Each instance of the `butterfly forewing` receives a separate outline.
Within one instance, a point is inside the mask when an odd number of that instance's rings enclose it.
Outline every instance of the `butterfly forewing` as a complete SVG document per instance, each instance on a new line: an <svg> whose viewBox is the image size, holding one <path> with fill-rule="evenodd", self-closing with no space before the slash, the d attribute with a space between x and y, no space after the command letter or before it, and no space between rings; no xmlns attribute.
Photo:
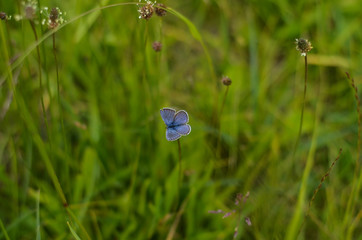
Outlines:
<svg viewBox="0 0 362 240"><path fill-rule="evenodd" d="M189 124L185 124L183 125L179 125L172 128L177 132L182 135L188 135L191 131L191 126Z"/></svg>
<svg viewBox="0 0 362 240"><path fill-rule="evenodd" d="M166 131L166 139L169 141L174 141L180 138L181 136L182 135L178 133L175 129L171 128L167 128Z"/></svg>
<svg viewBox="0 0 362 240"><path fill-rule="evenodd" d="M173 123L176 111L174 109L170 108L164 108L160 110L160 113L163 120L167 126L171 125Z"/></svg>
<svg viewBox="0 0 362 240"><path fill-rule="evenodd" d="M174 117L173 125L180 125L188 123L189 119L187 112L183 111L185 110L182 110L178 111Z"/></svg>

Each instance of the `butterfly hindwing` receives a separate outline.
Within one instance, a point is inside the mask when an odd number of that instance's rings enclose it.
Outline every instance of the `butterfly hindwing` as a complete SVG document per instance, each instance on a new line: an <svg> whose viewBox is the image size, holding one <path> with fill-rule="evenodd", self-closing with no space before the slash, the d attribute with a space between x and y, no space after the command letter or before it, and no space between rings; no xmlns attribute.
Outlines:
<svg viewBox="0 0 362 240"><path fill-rule="evenodd" d="M167 128L166 131L166 139L169 141L174 141L180 138L181 137L181 133L180 135L174 128Z"/></svg>
<svg viewBox="0 0 362 240"><path fill-rule="evenodd" d="M170 108L164 108L160 110L160 113L163 120L167 126L171 125L173 123L176 112L174 109Z"/></svg>
<svg viewBox="0 0 362 240"><path fill-rule="evenodd" d="M191 131L191 126L189 124L185 124L183 125L179 125L172 128L177 132L182 135L188 135Z"/></svg>

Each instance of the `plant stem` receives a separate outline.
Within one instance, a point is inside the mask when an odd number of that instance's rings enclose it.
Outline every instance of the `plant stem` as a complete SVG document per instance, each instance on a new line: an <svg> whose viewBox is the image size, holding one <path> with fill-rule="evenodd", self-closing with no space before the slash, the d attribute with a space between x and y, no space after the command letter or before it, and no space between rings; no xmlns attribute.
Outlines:
<svg viewBox="0 0 362 240"><path fill-rule="evenodd" d="M300 122L299 130L297 140L294 147L292 159L293 161L291 162L294 162L296 152L300 141L302 129L303 123L304 112L305 104L306 95L307 87L307 83L308 69L307 64L308 66L307 59L307 54L305 57L305 73L304 90L302 106Z"/></svg>
<svg viewBox="0 0 362 240"><path fill-rule="evenodd" d="M0 227L3 233L3 235L4 235L6 240L10 240L9 236L3 223L0 217Z"/></svg>
<svg viewBox="0 0 362 240"><path fill-rule="evenodd" d="M177 140L178 144L178 148L179 162L179 170L178 185L178 193L180 199L181 197L181 193L182 177L182 167L181 162L182 164L181 153L181 148L180 139Z"/></svg>
<svg viewBox="0 0 362 240"><path fill-rule="evenodd" d="M12 50L13 52L11 45L11 39L9 27L8 20L5 20L6 24L6 31L8 39L6 40L8 40L9 50L10 55L12 55Z"/></svg>
<svg viewBox="0 0 362 240"><path fill-rule="evenodd" d="M218 129L218 135L216 149L216 155L220 157L221 157L221 125L221 118L223 110L225 105L227 94L228 94L229 86L226 86L226 89L224 94L222 103L221 108L219 114Z"/></svg>
<svg viewBox="0 0 362 240"><path fill-rule="evenodd" d="M361 103L358 94L358 89L356 85L355 84L354 79L350 77L351 76L347 73L346 72L347 78L351 81L350 83L354 91L356 103L356 109L358 116L358 131L357 150L357 154L354 177L352 184L352 188L349 199L348 200L347 207L344 218L343 223L346 229L348 229L347 232L346 239L352 239L353 232L355 227L355 225L348 221L350 216L351 218L355 209L356 201L358 197L360 190L362 182L362 174L360 170L360 157L361 135L361 120L360 105Z"/></svg>
<svg viewBox="0 0 362 240"><path fill-rule="evenodd" d="M65 153L68 154L68 148L66 138L66 134L64 124L64 120L63 109L61 104L60 91L60 87L59 70L56 49L55 33L52 34L53 46L53 51L55 63L56 70L57 88L57 96L59 111L59 115L61 126L61 130L63 139L64 149ZM68 179L69 177L69 168L68 161L64 161L65 167L65 178Z"/></svg>
<svg viewBox="0 0 362 240"><path fill-rule="evenodd" d="M286 232L285 239L290 240L295 239L298 234L298 226L302 221L301 217L304 206L304 201L306 197L307 191L307 184L310 173L313 166L315 153L317 148L317 141L319 132L320 118L321 112L323 112L323 105L322 103L323 97L320 92L320 86L317 93L317 101L315 113L315 117L310 146L301 181L298 197L293 216L289 224ZM300 129L296 146L299 142L302 127L303 119L303 112L304 110L307 81L307 57L305 57L305 83L303 103L301 120ZM295 152L294 150L293 157L294 161Z"/></svg>
<svg viewBox="0 0 362 240"><path fill-rule="evenodd" d="M51 102L52 98L50 87L50 84L49 77L47 69L47 61L44 46L45 45L41 45L42 49L43 67L46 71L45 70L46 87L49 97L49 98ZM41 5L40 0L37 0L37 3L38 9L41 9ZM40 29L42 34L44 32L43 25L44 24L40 24ZM42 17L40 11L38 11L38 18L41 19ZM49 105L49 111L51 112L50 106L52 105L50 103Z"/></svg>
<svg viewBox="0 0 362 240"><path fill-rule="evenodd" d="M302 223L299 229L297 237L298 239L299 234L300 234L303 227L308 216L309 216L311 207L314 200L318 192L321 188L322 185L325 180L329 175L337 161L340 159L340 156L342 152L342 148L340 148L339 152L337 157L333 162L326 173L322 177L318 186L314 191L313 195L310 201L309 200L309 205L307 211L305 215Z"/></svg>
<svg viewBox="0 0 362 240"><path fill-rule="evenodd" d="M62 132L64 144L64 148L66 153L67 153L66 134L65 131L63 115L63 109L61 104L60 91L60 85L59 72L57 56L56 51L55 33L54 32L52 36L53 40L53 49L55 64L56 69L57 87L57 97L59 108L60 117L61 123Z"/></svg>
<svg viewBox="0 0 362 240"><path fill-rule="evenodd" d="M224 95L221 108L220 111L220 117L222 115L223 109L226 101L227 93L228 95L229 86L226 86L225 94Z"/></svg>
<svg viewBox="0 0 362 240"><path fill-rule="evenodd" d="M49 140L50 138L50 131L48 126L48 122L45 109L43 94L42 74L41 64L40 51L39 45L36 46L37 51L38 65L39 83L41 103L42 108L43 116L48 134ZM30 19L30 24L33 31L36 42L38 42L38 37L36 31L35 25L33 21L31 20ZM49 141L50 143L50 147L51 145L51 141Z"/></svg>

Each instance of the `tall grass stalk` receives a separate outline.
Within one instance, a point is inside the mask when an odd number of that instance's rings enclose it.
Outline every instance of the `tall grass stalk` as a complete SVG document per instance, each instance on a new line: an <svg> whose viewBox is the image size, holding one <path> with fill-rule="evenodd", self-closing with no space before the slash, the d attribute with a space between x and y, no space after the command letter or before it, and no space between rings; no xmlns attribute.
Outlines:
<svg viewBox="0 0 362 240"><path fill-rule="evenodd" d="M49 99L51 102L52 96L50 88L50 83L49 78L48 71L45 71L46 84L47 92L49 96ZM45 70L47 70L47 64L46 53L44 45L45 44L41 45L42 49L42 53L43 63L42 61ZM41 9L41 5L40 0L37 0L37 5L38 9ZM40 24L40 29L42 34L44 31L43 24ZM41 19L42 17L40 11L38 11L38 18ZM49 104L49 109L51 105L52 104Z"/></svg>
<svg viewBox="0 0 362 240"><path fill-rule="evenodd" d="M38 63L38 71L39 81L40 97L42 109L43 116L46 128L48 135L50 147L52 148L51 139L50 129L49 128L47 116L44 103L43 92L42 73L41 65L40 48L38 44L36 47ZM36 42L38 42L38 38L36 30L34 21L33 20L29 20L35 39Z"/></svg>
<svg viewBox="0 0 362 240"><path fill-rule="evenodd" d="M309 216L311 207L313 202L323 183L329 175L337 161L340 159L340 156L342 152L342 147L339 151L337 158L333 161L327 172L325 173L321 179L319 184L316 189L315 189L312 197L309 203L309 205L304 218L303 222L300 227L297 238L298 237L303 227L308 216Z"/></svg>
<svg viewBox="0 0 362 240"><path fill-rule="evenodd" d="M66 134L64 124L64 118L62 104L61 106L60 88L59 69L57 57L57 51L56 46L55 33L52 34L53 46L53 51L55 63L56 72L57 86L57 96L59 111L59 115L61 126L61 130L63 138L63 141L65 153L68 153L66 137ZM67 173L69 172L68 165L67 163L66 165Z"/></svg>
<svg viewBox="0 0 362 240"><path fill-rule="evenodd" d="M40 216L40 190L38 190L36 196L36 240L41 240L41 233Z"/></svg>
<svg viewBox="0 0 362 240"><path fill-rule="evenodd" d="M78 219L76 216L68 206L66 209L66 210L68 214L75 222L79 227L81 230L84 236L87 240L91 240L91 239L88 233L83 225ZM72 229L70 224L68 222L68 226L69 226L71 230ZM74 235L73 231L72 232Z"/></svg>
<svg viewBox="0 0 362 240"><path fill-rule="evenodd" d="M147 20L146 21L145 25L144 40L144 49L143 55L144 53L143 69L142 84L144 87L145 101L146 99L145 103L146 109L149 110L150 105L152 102L152 93L150 84L147 80L148 65L147 62L148 57L147 52L147 47L149 35L149 24Z"/></svg>
<svg viewBox="0 0 362 240"><path fill-rule="evenodd" d="M221 118L223 110L225 105L226 99L228 93L229 87L229 85L227 85L226 88L223 98L221 108L219 114L220 122L219 120L218 129L218 135L216 149L216 155L221 158Z"/></svg>
<svg viewBox="0 0 362 240"><path fill-rule="evenodd" d="M166 238L166 240L171 240L173 239L182 216L186 208L187 204L190 199L190 197L193 193L193 191L191 191L186 199L184 200L177 213L174 221L170 229Z"/></svg>
<svg viewBox="0 0 362 240"><path fill-rule="evenodd" d="M12 50L13 52L11 45L11 37L9 27L8 21L7 19L5 20L6 26L6 32L8 37L7 40L8 38L8 43L10 56L12 56Z"/></svg>
<svg viewBox="0 0 362 240"><path fill-rule="evenodd" d="M347 207L344 218L343 222L347 232L347 239L352 239L353 234L356 224L352 224L352 219L355 209L356 202L359 194L362 182L362 175L360 167L360 161L361 139L361 120L360 103L361 105L360 99L358 95L358 89L355 83L353 78L350 77L349 73L346 72L347 77L350 81L350 84L353 89L356 102L356 109L358 116L358 124L357 155L355 167L355 171L353 180L351 193L347 203Z"/></svg>
<svg viewBox="0 0 362 240"><path fill-rule="evenodd" d="M305 60L305 67L304 84L304 90L303 94L302 107L300 121L299 129L297 139L294 148L292 157L292 161L294 164L295 156L300 140L302 131L304 114L305 103L306 99L307 85L308 69L308 65L307 56L306 54L304 58Z"/></svg>
<svg viewBox="0 0 362 240"><path fill-rule="evenodd" d="M15 145L12 136L9 140L9 150L11 157L11 166L12 178L14 185L17 185L18 181L18 162ZM14 204L15 202L14 216L16 216L17 217L19 213L19 188L17 187L13 187L12 189L13 199Z"/></svg>
<svg viewBox="0 0 362 240"><path fill-rule="evenodd" d="M177 140L178 144L178 152L179 168L178 185L178 198L181 199L181 195L182 179L182 165L181 150L181 146L180 139Z"/></svg>
<svg viewBox="0 0 362 240"><path fill-rule="evenodd" d="M1 219L0 217L0 227L3 233L3 235L4 235L6 240L10 240L9 236L4 225L2 220Z"/></svg>
<svg viewBox="0 0 362 240"><path fill-rule="evenodd" d="M307 186L309 175L311 171L314 161L314 156L316 151L317 145L317 140L319 132L320 116L323 111L322 98L320 95L320 88L319 86L317 96L317 103L315 113L314 125L313 129L313 133L307 158L305 167L303 173L296 206L294 212L293 217L287 229L286 235L285 239L290 240L295 240L298 234L298 230L301 223L301 219L303 210L305 205L304 200L305 202L307 191Z"/></svg>

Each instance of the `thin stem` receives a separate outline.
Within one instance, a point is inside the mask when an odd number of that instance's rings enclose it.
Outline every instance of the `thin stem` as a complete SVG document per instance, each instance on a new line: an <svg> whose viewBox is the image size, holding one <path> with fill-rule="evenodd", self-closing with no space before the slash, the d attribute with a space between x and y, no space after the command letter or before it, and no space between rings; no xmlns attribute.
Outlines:
<svg viewBox="0 0 362 240"><path fill-rule="evenodd" d="M8 40L9 50L11 56L12 54L11 39L9 27L8 20L5 20L6 24L6 29Z"/></svg>
<svg viewBox="0 0 362 240"><path fill-rule="evenodd" d="M311 207L314 200L318 192L321 188L322 185L325 180L330 174L333 168L336 163L340 158L340 156L342 152L342 148L340 148L339 152L337 157L333 162L326 173L322 177L318 186L314 191L313 195L310 201L309 200L309 205L305 216L304 217L303 221L299 229L297 237L298 237L301 232L302 229L308 216L309 216Z"/></svg>
<svg viewBox="0 0 362 240"><path fill-rule="evenodd" d="M146 103L145 106L147 110L150 108L150 103L153 102L152 99L152 93L150 85L148 81L147 82L148 64L147 60L148 58L147 53L147 49L149 30L149 25L148 20L145 24L144 41L144 47L143 52L144 56L143 67L143 75L142 80L144 88L144 92L145 100Z"/></svg>
<svg viewBox="0 0 362 240"><path fill-rule="evenodd" d="M52 98L50 87L50 84L49 77L47 69L47 61L45 51L44 45L42 45L42 56L44 63L43 61L43 66L46 71L45 70L46 87L49 97L50 101ZM40 24L40 29L42 34L44 31L43 26L44 28L43 24ZM37 0L38 9L42 9L41 8L40 0ZM42 17L40 11L38 11L38 18L41 19ZM49 105L49 111L51 112L50 106L52 105L50 103Z"/></svg>
<svg viewBox="0 0 362 240"><path fill-rule="evenodd" d="M61 126L62 137L63 137L64 150L67 155L68 152L68 148L66 138L66 134L64 124L64 120L63 109L61 104L60 91L60 85L59 70L57 56L56 43L55 38L55 34L54 32L52 36L53 44L53 51L55 63L56 70L57 88L57 96L59 111L59 115ZM69 168L68 161L64 161L65 167L65 178L68 179L69 177Z"/></svg>
<svg viewBox="0 0 362 240"><path fill-rule="evenodd" d="M305 104L306 95L307 87L307 83L308 69L307 64L308 66L307 59L307 54L305 57L305 73L304 90L302 106L300 122L299 130L297 140L294 147L292 160L294 161L295 155L300 141L302 129L303 123L304 112Z"/></svg>
<svg viewBox="0 0 362 240"><path fill-rule="evenodd" d="M0 227L3 233L3 235L4 235L6 240L10 240L9 236L3 223L0 217Z"/></svg>
<svg viewBox="0 0 362 240"><path fill-rule="evenodd" d="M222 105L220 111L220 116L221 116L223 111L226 100L227 94L228 94L229 86L226 86L226 90L223 98Z"/></svg>
<svg viewBox="0 0 362 240"><path fill-rule="evenodd" d="M179 199L180 197L181 188L182 180L182 167L181 162L182 164L181 153L181 148L180 139L176 140L178 141L178 147L179 163L179 170L178 185Z"/></svg>
<svg viewBox="0 0 362 240"><path fill-rule="evenodd" d="M351 239L352 234L354 229L354 225L349 223L348 220L349 222L350 213L352 216L355 208L356 200L357 199L362 182L362 174L360 171L360 159L361 137L361 120L360 103L361 105L360 99L358 95L358 90L357 86L356 86L353 78L347 73L346 72L347 78L351 81L350 83L353 89L355 95L356 105L356 109L358 116L358 131L357 150L357 154L354 177L352 184L352 190L350 196L348 200L347 207L344 218L344 225L348 228L347 233L348 237L345 239Z"/></svg>
<svg viewBox="0 0 362 240"><path fill-rule="evenodd" d="M216 155L221 157L221 143L220 145L221 139L221 124L220 122L223 110L225 105L227 94L228 94L229 86L226 86L226 89L224 94L222 103L219 115L220 116L219 119L220 119L218 123L218 135L216 149Z"/></svg>
<svg viewBox="0 0 362 240"><path fill-rule="evenodd" d="M63 109L61 105L60 90L60 85L59 72L57 56L56 51L55 33L54 32L52 36L53 40L53 49L55 64L56 69L57 87L57 97L59 108L60 117L61 123L62 133L63 137L64 145L65 152L67 152L66 136L64 124L63 113Z"/></svg>
<svg viewBox="0 0 362 240"><path fill-rule="evenodd" d="M43 94L42 74L41 64L40 51L39 45L36 46L37 51L38 65L39 83L41 103L42 108L43 116L48 134L49 140L50 138L50 133L48 125L48 122L45 109ZM36 31L35 25L33 21L31 20L30 19L30 24L33 31L36 42L38 42L38 37ZM51 146L51 143L50 144Z"/></svg>
<svg viewBox="0 0 362 240"><path fill-rule="evenodd" d="M174 237L178 226L180 222L182 216L186 208L186 206L191 196L191 193L184 201L180 207L180 208L177 212L175 219L170 229L166 238L166 240L172 240Z"/></svg>

